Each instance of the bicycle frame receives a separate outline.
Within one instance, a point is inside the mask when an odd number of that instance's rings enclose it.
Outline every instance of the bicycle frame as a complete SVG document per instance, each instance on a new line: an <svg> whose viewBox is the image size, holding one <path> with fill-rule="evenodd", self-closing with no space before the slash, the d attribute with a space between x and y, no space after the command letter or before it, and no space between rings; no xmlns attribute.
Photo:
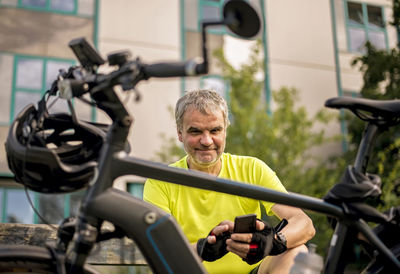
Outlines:
<svg viewBox="0 0 400 274"><path fill-rule="evenodd" d="M400 268L400 263L394 255L372 231L370 227L362 220L355 220L346 215L341 208L318 199L299 194L292 193L288 194L252 185L219 178L203 173L171 167L162 164L131 157L123 150L131 123L132 119L127 119L128 115L124 107L115 94L110 88L104 91L115 106L107 110L112 111L113 123L108 133L106 142L102 149L98 167L98 174L91 185L84 200L80 214L77 234L81 237L76 242L75 250L72 254L72 265L82 266L91 248L95 243L95 236L103 221L109 221L124 231L128 237L133 239L139 247L151 268L157 273L201 273L205 271L197 255L193 250L173 217L154 206L149 204L126 193L112 188L113 182L116 178L126 175L134 175L161 180L177 184L287 205L309 210L336 218L338 221L326 261L324 273L337 273L344 270L345 266L342 262L342 251L350 228L356 228L371 243L395 265ZM357 167L363 169L367 164L373 141L378 133L378 128L374 125L369 124L364 134L356 161Z"/></svg>

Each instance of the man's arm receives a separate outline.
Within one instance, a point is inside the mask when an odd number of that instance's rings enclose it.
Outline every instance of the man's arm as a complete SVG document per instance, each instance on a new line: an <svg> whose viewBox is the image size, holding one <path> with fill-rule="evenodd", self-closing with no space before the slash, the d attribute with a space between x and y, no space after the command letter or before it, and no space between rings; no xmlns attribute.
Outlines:
<svg viewBox="0 0 400 274"><path fill-rule="evenodd" d="M287 241L287 248L292 248L304 244L312 238L315 234L315 229L313 225L312 221L301 209L285 205L279 204L275 204L271 209L274 213L277 216L281 219L286 219L289 223L280 231L285 237Z"/></svg>

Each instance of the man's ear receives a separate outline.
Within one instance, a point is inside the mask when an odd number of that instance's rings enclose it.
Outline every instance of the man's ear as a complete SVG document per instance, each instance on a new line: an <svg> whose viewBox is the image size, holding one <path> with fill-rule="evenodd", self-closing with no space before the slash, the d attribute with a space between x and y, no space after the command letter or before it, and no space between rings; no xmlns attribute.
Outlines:
<svg viewBox="0 0 400 274"><path fill-rule="evenodd" d="M177 130L178 138L180 142L183 142L182 133L182 131L178 129Z"/></svg>

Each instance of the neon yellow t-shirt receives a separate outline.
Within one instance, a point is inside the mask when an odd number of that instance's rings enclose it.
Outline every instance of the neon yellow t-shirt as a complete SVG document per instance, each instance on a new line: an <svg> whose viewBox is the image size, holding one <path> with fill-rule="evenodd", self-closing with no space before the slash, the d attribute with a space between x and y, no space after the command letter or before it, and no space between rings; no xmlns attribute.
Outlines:
<svg viewBox="0 0 400 274"><path fill-rule="evenodd" d="M148 179L145 184L144 191L144 200L157 206L174 216L185 234L191 243L195 243L198 239L203 238L217 225L224 220L229 220L233 221L236 216L253 213L256 213L260 219L261 211L259 201L252 199L221 193L184 186ZM218 177L261 186L279 191L287 192L274 172L262 161L253 157L232 155L228 153L223 153L221 157L222 161L222 167ZM232 253L229 253L220 259L214 262L204 262L204 265L209 273L249 273L256 265L249 265L238 256ZM172 166L187 169L187 156L171 165ZM272 215L271 207L274 203L262 202L268 215Z"/></svg>

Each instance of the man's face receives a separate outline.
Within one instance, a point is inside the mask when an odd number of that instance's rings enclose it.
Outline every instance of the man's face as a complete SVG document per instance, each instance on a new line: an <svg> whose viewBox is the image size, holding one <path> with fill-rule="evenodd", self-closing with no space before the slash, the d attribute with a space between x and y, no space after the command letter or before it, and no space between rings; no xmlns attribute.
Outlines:
<svg viewBox="0 0 400 274"><path fill-rule="evenodd" d="M181 130L178 129L178 136L180 141L184 144L184 148L188 155L191 166L189 167L192 169L202 169L211 167L217 163L225 148L226 130L222 111L219 110L214 113L204 114L197 110L193 107L189 107L186 111L183 117L183 125Z"/></svg>

